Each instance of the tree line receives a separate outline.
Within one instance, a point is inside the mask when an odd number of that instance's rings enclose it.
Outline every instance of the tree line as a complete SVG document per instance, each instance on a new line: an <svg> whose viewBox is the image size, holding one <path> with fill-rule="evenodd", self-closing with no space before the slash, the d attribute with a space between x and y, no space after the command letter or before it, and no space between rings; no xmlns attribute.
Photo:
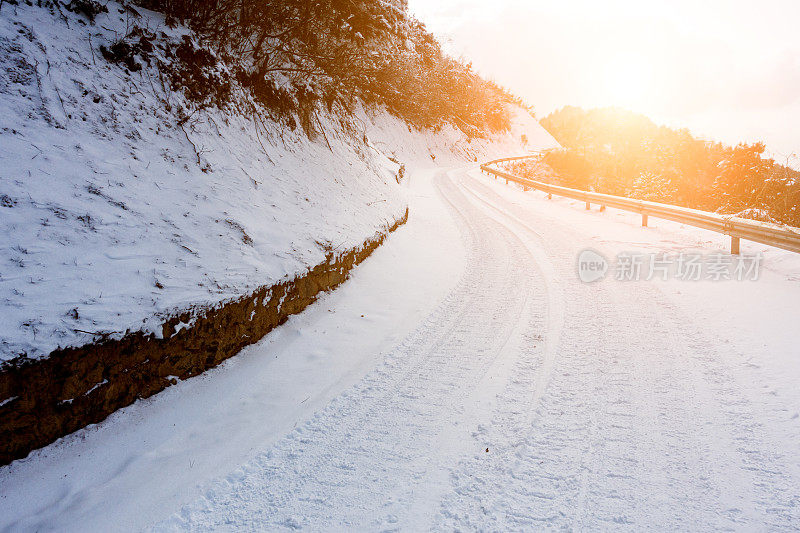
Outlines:
<svg viewBox="0 0 800 533"><path fill-rule="evenodd" d="M563 148L546 154L543 161L553 169L562 184L570 187L667 203L800 227L800 173L765 156L764 143L729 145L697 139L685 129L678 130L657 125L643 115L616 108L586 110L568 105L541 120L541 124L557 139Z"/></svg>
<svg viewBox="0 0 800 533"><path fill-rule="evenodd" d="M409 14L405 0L136 0L139 6L163 13L168 25L185 24L195 33L170 51L181 64L172 79L174 88L182 90L201 105L226 105L234 86L243 88L277 117L294 124L296 118L305 128L316 110L341 106L350 111L356 102L382 106L415 126L435 128L445 123L453 124L471 137L484 136L486 132L508 129L509 123L505 103L518 100L498 85L479 76L470 65L449 56L422 23ZM136 29L103 50L104 56L129 68L136 68L140 57L146 57L154 36L141 28ZM72 0L87 3L95 0Z"/></svg>

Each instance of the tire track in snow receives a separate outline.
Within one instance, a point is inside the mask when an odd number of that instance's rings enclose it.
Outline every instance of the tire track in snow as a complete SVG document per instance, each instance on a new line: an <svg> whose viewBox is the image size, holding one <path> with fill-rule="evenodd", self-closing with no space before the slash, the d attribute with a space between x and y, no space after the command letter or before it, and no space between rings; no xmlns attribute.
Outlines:
<svg viewBox="0 0 800 533"><path fill-rule="evenodd" d="M576 253L592 242L563 222L538 215L460 171L436 177L437 188L461 230L468 253L467 267L459 283L428 318L386 357L382 365L273 447L210 488L204 497L156 529L192 530L218 528L339 530L343 529L536 530L661 530L752 529L789 530L796 527L800 505L788 465L798 457L781 449L761 431L768 404L742 396L717 339L669 303L653 284L579 283L574 272Z"/></svg>
<svg viewBox="0 0 800 533"><path fill-rule="evenodd" d="M519 430L528 421L521 416L518 401L523 393L513 381L493 416L486 438L506 443L490 460L476 456L453 474L453 494L443 501L438 527L449 529L738 529L744 527L792 529L797 517L797 494L779 454L772 452L772 444L757 434L753 420L761 407L730 397L735 390L726 375L725 358L687 317L676 314L664 304L661 295L650 284L622 285L580 285L573 270L581 239L564 224L553 225L499 197L489 186L466 177L460 185L473 193L472 198L517 232L534 234L562 269L570 328L564 332L557 369L529 427ZM540 232L534 224L548 223Z"/></svg>
<svg viewBox="0 0 800 533"><path fill-rule="evenodd" d="M330 405L258 458L212 486L203 498L155 529L200 529L235 526L256 529L308 527L312 529L427 527L434 516L441 492L449 490L449 474L467 448L477 448L477 441L469 439L469 432L480 413L489 413L490 392L502 387L516 358L525 356L532 321L539 331L546 321L541 304L535 296L538 284L536 267L528 252L516 236L472 206L444 174L436 179L467 241L470 259L462 280L431 316L386 357L384 363L349 391L336 398Z"/></svg>
<svg viewBox="0 0 800 533"><path fill-rule="evenodd" d="M736 375L730 352L733 348L719 332L702 328L702 317L688 313L666 300L656 284L619 285L611 295L621 302L613 307L628 308L628 313L616 319L617 326L641 310L648 310L654 318L654 330L639 327L638 331L659 332L663 343L649 357L636 359L641 371L652 374L658 381L649 399L661 417L682 430L671 429L653 443L653 432L643 431L639 437L643 443L650 442L655 448L665 441L681 448L700 448L705 454L689 471L685 462L673 460L665 467L667 472L683 471L685 476L715 495L717 508L704 499L693 499L686 505L700 514L714 517L709 521L720 528L765 527L778 530L795 529L800 517L800 488L795 481L800 460L800 448L795 445L787 449L785 437L774 431L786 422L787 406L773 396L762 393L771 386L755 374ZM555 233L545 233L550 239L547 250L559 250L568 239ZM523 218L530 212L506 200L504 208ZM504 202L483 183L470 179L471 184ZM667 411L658 396L674 395ZM636 297L636 304L632 308L627 300ZM698 502L703 502L704 507L698 510Z"/></svg>

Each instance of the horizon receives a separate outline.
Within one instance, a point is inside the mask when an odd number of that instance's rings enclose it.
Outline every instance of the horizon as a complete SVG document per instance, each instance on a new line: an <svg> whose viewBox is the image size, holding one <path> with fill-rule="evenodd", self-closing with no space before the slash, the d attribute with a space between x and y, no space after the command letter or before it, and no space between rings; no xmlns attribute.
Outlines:
<svg viewBox="0 0 800 533"><path fill-rule="evenodd" d="M642 5L626 0L617 0L599 6L584 0L573 0L564 4L502 0L490 8L474 0L444 0L435 3L409 0L409 8L441 41L448 52L472 63L475 70L503 85L532 106L538 119L568 105L585 108L618 107L645 115L658 124L678 129L687 128L695 137L730 144L764 142L769 156L796 168L800 165L800 143L793 131L791 117L800 118L800 41L790 27L800 14L800 6L784 0L770 0L759 10L747 9L744 1L710 1L697 6L685 0L668 3L661 1ZM526 54L520 50L540 51Z"/></svg>

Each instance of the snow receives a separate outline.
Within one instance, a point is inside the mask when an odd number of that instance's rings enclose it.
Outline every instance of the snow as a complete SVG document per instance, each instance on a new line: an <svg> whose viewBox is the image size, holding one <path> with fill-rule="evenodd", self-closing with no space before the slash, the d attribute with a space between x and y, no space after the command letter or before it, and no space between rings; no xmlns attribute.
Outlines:
<svg viewBox="0 0 800 533"><path fill-rule="evenodd" d="M489 178L471 168L412 170L404 185L411 211L410 220L356 270L349 281L234 358L206 374L185 381L0 470L0 529L118 530L295 529L517 530L526 529L790 530L797 523L800 480L800 389L795 327L800 316L800 255L743 242L743 253L764 253L762 276L756 281L617 281L610 277L590 284L579 282L576 257L588 247L609 258L620 252L725 252L727 240L713 233L653 218L645 229L636 215L611 209L586 211L581 202L555 199Z"/></svg>
<svg viewBox="0 0 800 533"><path fill-rule="evenodd" d="M65 10L64 20L41 7L5 4L0 22L0 62L6 74L0 81L0 230L6 237L0 246L0 363L21 355L41 359L58 347L79 346L105 335L113 338L139 329L159 336L163 318L180 311L204 309L247 294L257 287L292 278L323 261L326 252L358 246L398 218L408 203L396 178L401 164L409 166L423 160L452 161L522 150L519 140L524 127L530 139L551 139L534 120L519 109L515 134L471 143L460 132L448 127L439 133L410 131L405 123L378 110L358 110L355 117L321 116L322 137L312 142L302 134L285 131L277 124L232 111L207 110L196 112L184 126L178 125L180 113L192 113L181 95L161 90L154 66L131 74L101 58L99 47L126 33L132 22L175 38L188 30L167 28L159 15L143 10L140 20L113 1L93 25Z"/></svg>
<svg viewBox="0 0 800 533"><path fill-rule="evenodd" d="M357 245L410 206L410 218L342 286L217 368L177 384L0 469L0 530L98 531L235 529L392 530L792 530L800 521L800 364L796 326L800 318L800 255L744 241L740 250L764 257L758 281L579 280L575 261L586 248L610 259L622 253L712 253L727 257L728 237L652 217L643 229L638 215L610 209L586 211L582 202L554 198L483 176L469 160L511 156L555 144L523 110L517 110L512 134L471 143L454 129L419 133L381 111L360 109L352 119L360 134L351 136L335 117L321 117L331 148L233 113L204 112L187 132L203 154L199 166L193 148L141 78L91 58L96 45L123 27L112 2L96 26L57 22L42 8L4 5L0 25L0 61L10 75L0 81L0 227L8 238L0 247L0 331L4 359L19 351L44 357L53 347L91 340L77 331L141 329L172 309L217 304L261 285L294 276L321 259L328 247ZM393 160L406 165L407 177L398 184Z"/></svg>
<svg viewBox="0 0 800 533"><path fill-rule="evenodd" d="M382 352L392 348L435 307L457 280L464 265L464 254L456 225L437 208L439 202L430 183L431 171L411 174L409 197L414 208L408 222L354 271L350 280L334 292L329 293L259 342L211 371L173 386L155 396L119 411L101 424L80 431L0 470L0 529L139 530L202 494L205 482L228 473L268 443L278 439L353 384L380 362Z"/></svg>
<svg viewBox="0 0 800 533"><path fill-rule="evenodd" d="M18 398L18 396L13 396L1 401L0 402L0 407L2 407L2 406L12 402Z"/></svg>

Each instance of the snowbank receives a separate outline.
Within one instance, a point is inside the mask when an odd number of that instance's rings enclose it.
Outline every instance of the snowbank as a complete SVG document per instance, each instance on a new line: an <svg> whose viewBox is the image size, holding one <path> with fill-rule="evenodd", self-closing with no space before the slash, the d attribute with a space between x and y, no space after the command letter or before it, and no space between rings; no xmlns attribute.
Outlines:
<svg viewBox="0 0 800 533"><path fill-rule="evenodd" d="M117 338L134 331L159 332L162 321L178 311L219 305L264 285L295 277L323 261L328 251L356 247L401 216L407 205L399 178L401 164L408 166L523 153L523 134L534 148L556 144L526 111L517 110L513 132L498 139L470 141L456 128L419 132L385 113L360 109L353 117L322 116L322 135L312 142L301 133L287 132L271 122L215 108L193 113L180 95L163 90L154 67L131 73L102 59L99 48L124 35L133 18L151 30L179 36L186 29L168 29L159 14L129 10L111 1L93 25L82 15L23 5L4 5L0 25L0 62L7 75L0 80L0 229L6 237L0 246L0 363L21 356L43 358L56 348L82 345L102 337ZM181 113L192 114L189 121L179 126Z"/></svg>

